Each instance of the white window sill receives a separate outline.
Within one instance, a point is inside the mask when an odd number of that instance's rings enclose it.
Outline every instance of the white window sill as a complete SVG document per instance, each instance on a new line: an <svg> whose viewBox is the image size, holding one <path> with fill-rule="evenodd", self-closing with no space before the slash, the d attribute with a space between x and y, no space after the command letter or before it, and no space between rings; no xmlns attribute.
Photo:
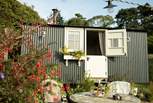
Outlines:
<svg viewBox="0 0 153 103"><path fill-rule="evenodd" d="M64 59L67 60L78 60L78 59L70 55L64 55ZM81 60L85 60L85 56L83 56L79 59Z"/></svg>
<svg viewBox="0 0 153 103"><path fill-rule="evenodd" d="M124 47L109 47L109 49L122 49Z"/></svg>

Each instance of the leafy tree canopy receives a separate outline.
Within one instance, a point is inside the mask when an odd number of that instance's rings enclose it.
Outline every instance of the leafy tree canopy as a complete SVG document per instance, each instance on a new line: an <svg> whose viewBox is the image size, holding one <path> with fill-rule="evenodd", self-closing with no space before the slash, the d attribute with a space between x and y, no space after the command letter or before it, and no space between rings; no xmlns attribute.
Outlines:
<svg viewBox="0 0 153 103"><path fill-rule="evenodd" d="M142 29L146 30L149 34L150 35L152 35L153 29L153 9L147 2L145 5L139 6L135 8L121 9L116 16L116 18L118 26L123 28L124 27L132 29Z"/></svg>
<svg viewBox="0 0 153 103"><path fill-rule="evenodd" d="M72 26L88 26L88 20L87 22L86 18L84 18L81 14L77 13L76 12L75 17L72 18L65 22L65 25Z"/></svg>
<svg viewBox="0 0 153 103"><path fill-rule="evenodd" d="M114 20L112 16L106 15L108 16L99 15L97 16L95 16L88 20L89 26L98 27L105 27L103 28L107 27L110 27L114 22Z"/></svg>
<svg viewBox="0 0 153 103"><path fill-rule="evenodd" d="M40 18L40 17L37 12L33 10L33 8L28 6L25 4L21 4L19 1L15 0L0 0L0 28L5 27L11 26L15 26L19 24L20 21L21 23L21 21L26 24L37 23L44 22L44 20Z"/></svg>
<svg viewBox="0 0 153 103"><path fill-rule="evenodd" d="M141 29L147 31L148 35L148 49L149 53L153 53L153 48L152 50L153 46L153 8L150 4L146 3L145 5L142 5L135 8L121 9L116 16L116 18L118 26L123 28L124 27L131 29Z"/></svg>

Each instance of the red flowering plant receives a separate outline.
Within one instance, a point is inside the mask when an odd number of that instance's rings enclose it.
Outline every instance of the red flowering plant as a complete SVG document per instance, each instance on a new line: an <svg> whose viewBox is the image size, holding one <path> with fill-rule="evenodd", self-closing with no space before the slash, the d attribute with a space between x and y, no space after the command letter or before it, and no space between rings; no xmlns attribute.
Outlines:
<svg viewBox="0 0 153 103"><path fill-rule="evenodd" d="M47 47L44 46L45 49L40 48L36 48L36 47L33 43L32 38L33 32L39 28L40 26L29 27L28 29L24 30L22 25L21 27L22 31L22 34L26 32L27 36L21 35L21 32L16 32L16 31L9 28L5 29L0 35L0 102L7 103L42 103L47 102L46 95L53 95L53 101L59 101L60 99L55 95L54 88L53 84L56 84L53 80L60 80L61 76L61 65L59 64L49 64L51 63L52 53L50 49L46 49ZM24 54L21 53L20 55L14 55L14 51L18 53L19 52L21 51L17 49L22 46L20 45L24 45L28 52ZM7 59L6 58L9 54L11 58ZM60 85L58 81L57 85Z"/></svg>

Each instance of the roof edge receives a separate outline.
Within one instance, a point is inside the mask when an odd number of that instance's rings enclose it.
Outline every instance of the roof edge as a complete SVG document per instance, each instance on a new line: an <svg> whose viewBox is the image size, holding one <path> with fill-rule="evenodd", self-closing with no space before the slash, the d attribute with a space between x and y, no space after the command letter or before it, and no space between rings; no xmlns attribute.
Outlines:
<svg viewBox="0 0 153 103"><path fill-rule="evenodd" d="M81 28L89 28L102 29L114 30L117 29L126 29L128 31L133 31L142 32L146 32L146 30L140 29L136 29L132 28L134 29L126 28L121 28L117 27L113 28L108 28L98 27L84 26L75 26L61 25L47 25L45 26L54 27L68 27Z"/></svg>
<svg viewBox="0 0 153 103"><path fill-rule="evenodd" d="M146 30L140 29L136 29L132 28L134 29L125 28L121 28L117 27L113 28L108 28L98 27L84 26L76 26L62 25L52 25L48 24L46 25L42 25L40 26L47 27L68 27L81 28L89 28L102 29L114 30L117 29L125 29L130 32L148 32Z"/></svg>

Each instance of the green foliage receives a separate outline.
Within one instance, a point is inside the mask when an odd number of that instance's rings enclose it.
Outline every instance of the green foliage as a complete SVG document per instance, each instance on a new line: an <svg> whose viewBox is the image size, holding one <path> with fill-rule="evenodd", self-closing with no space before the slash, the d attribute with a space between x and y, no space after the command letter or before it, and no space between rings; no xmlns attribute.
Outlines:
<svg viewBox="0 0 153 103"><path fill-rule="evenodd" d="M125 26L126 28L135 29L143 29L147 30L148 33L151 33L152 29L152 24L153 16L152 18L153 11L150 5L146 3L145 5L139 6L136 8L121 9L116 16L118 26L120 27L124 27Z"/></svg>
<svg viewBox="0 0 153 103"><path fill-rule="evenodd" d="M149 80L153 82L153 54L150 54L149 57Z"/></svg>
<svg viewBox="0 0 153 103"><path fill-rule="evenodd" d="M77 17L74 17L65 22L65 25L72 26L88 26L88 22L87 22L86 18L84 18L81 14L77 13L74 15Z"/></svg>
<svg viewBox="0 0 153 103"><path fill-rule="evenodd" d="M102 28L110 27L114 22L113 17L108 15L104 16L100 15L96 16L95 16L88 20L89 26L96 27L104 27Z"/></svg>
<svg viewBox="0 0 153 103"><path fill-rule="evenodd" d="M82 51L81 50L77 51L70 52L69 53L68 48L64 47L65 48L61 48L60 51L62 54L66 55L70 55L79 60L80 59L82 59L80 58L86 54Z"/></svg>
<svg viewBox="0 0 153 103"><path fill-rule="evenodd" d="M60 14L60 17L58 17L57 21L59 25L64 25L64 20L62 16Z"/></svg>
<svg viewBox="0 0 153 103"><path fill-rule="evenodd" d="M137 97L144 101L147 101L152 103L153 101L153 82L148 83L150 84L136 84L133 86L138 88L138 93Z"/></svg>
<svg viewBox="0 0 153 103"><path fill-rule="evenodd" d="M44 49L39 49L42 47L37 47L36 49L34 44L33 46L31 39L30 38L25 36L24 39L24 43L21 45L25 45L28 51L28 53L16 56L15 57L8 60L4 60L3 56L4 58L5 53L12 52L14 45L18 44L23 39L18 39L16 38L23 37L12 29L8 28L7 28L4 33L2 32L0 36L0 52L0 80L0 102L3 103L36 103L36 101L39 101L39 103L43 103L44 92L45 86L42 85L43 81L47 79L54 79L54 77L59 80L61 76L61 72L60 67L62 66L55 64L50 65L50 59L52 55L50 50L44 47ZM34 33L32 32L34 29L38 30L37 26L32 28L29 27L28 32L29 35L32 35ZM2 78L2 73L4 74L4 78ZM27 32L26 29L25 32Z"/></svg>
<svg viewBox="0 0 153 103"><path fill-rule="evenodd" d="M149 53L153 53L153 35L149 35L151 36L148 36L148 51Z"/></svg>
<svg viewBox="0 0 153 103"><path fill-rule="evenodd" d="M40 18L37 12L33 10L33 8L28 6L24 4L21 4L19 1L15 0L0 0L0 14L1 12L0 19L0 28L9 27L11 26L12 27L19 25L19 23L23 22L23 23L27 24L38 23L44 22L44 20Z"/></svg>
<svg viewBox="0 0 153 103"><path fill-rule="evenodd" d="M88 92L94 87L94 83L93 79L92 81L90 77L85 77L85 78L81 83L74 85L71 86L71 92L70 90L71 94L82 92Z"/></svg>
<svg viewBox="0 0 153 103"><path fill-rule="evenodd" d="M142 5L135 8L121 9L116 16L116 20L118 21L116 21L119 27L123 28L125 27L129 29L139 29L147 31L149 37L148 38L148 47L149 53L153 53L153 49L152 51L153 45L152 41L153 29L153 18L152 14L153 16L153 11L152 6L147 3L144 5Z"/></svg>
<svg viewBox="0 0 153 103"><path fill-rule="evenodd" d="M84 57L85 53L81 51L76 51L74 52L70 52L69 54L78 59L80 59L83 55Z"/></svg>
<svg viewBox="0 0 153 103"><path fill-rule="evenodd" d="M152 103L153 101L153 82L151 82L147 84L137 84L132 82L131 85L131 87L132 89L136 87L137 89L138 87L138 92L137 97L144 101L147 101Z"/></svg>

